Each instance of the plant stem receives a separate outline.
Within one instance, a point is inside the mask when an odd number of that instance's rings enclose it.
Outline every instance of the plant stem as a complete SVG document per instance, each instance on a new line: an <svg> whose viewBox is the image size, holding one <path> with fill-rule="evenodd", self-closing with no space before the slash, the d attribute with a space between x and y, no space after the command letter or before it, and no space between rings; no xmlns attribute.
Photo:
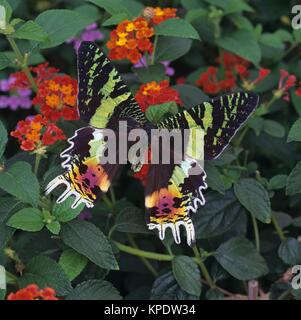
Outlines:
<svg viewBox="0 0 301 320"><path fill-rule="evenodd" d="M246 125L243 129L242 133L241 133L236 142L235 144L238 148L240 146L243 140L249 129L248 125L247 127Z"/></svg>
<svg viewBox="0 0 301 320"><path fill-rule="evenodd" d="M141 257L143 257L154 260L163 261L172 261L174 257L174 256L152 252L146 251L128 246L116 241L113 241L120 251L122 251L126 253Z"/></svg>
<svg viewBox="0 0 301 320"><path fill-rule="evenodd" d="M18 281L18 278L14 275L11 273L7 271L6 272L6 284L15 285L17 285Z"/></svg>
<svg viewBox="0 0 301 320"><path fill-rule="evenodd" d="M108 207L112 209L113 207L112 203L108 197L107 195L103 195L102 199Z"/></svg>
<svg viewBox="0 0 301 320"><path fill-rule="evenodd" d="M256 247L257 251L260 252L260 241L258 225L256 218L252 213L251 215L252 221L254 232Z"/></svg>
<svg viewBox="0 0 301 320"><path fill-rule="evenodd" d="M114 205L116 202L116 198L115 193L113 187L110 188L110 193L112 205Z"/></svg>
<svg viewBox="0 0 301 320"><path fill-rule="evenodd" d="M284 300L291 294L292 290L292 288L290 288L288 289L281 294L277 299L278 300Z"/></svg>
<svg viewBox="0 0 301 320"><path fill-rule="evenodd" d="M152 56L151 63L153 66L155 63L155 58L156 50L158 41L158 37L156 34L154 41Z"/></svg>
<svg viewBox="0 0 301 320"><path fill-rule="evenodd" d="M154 277L158 277L158 273L152 265L145 257L139 256L139 257L142 262ZM138 249L139 249L132 235L128 234L127 233L127 237L129 241L129 242L133 248Z"/></svg>
<svg viewBox="0 0 301 320"><path fill-rule="evenodd" d="M202 260L201 256L197 247L198 246L193 246L193 253L194 251L196 261L200 268L203 275L211 289L217 288L211 277L203 261Z"/></svg>
<svg viewBox="0 0 301 320"><path fill-rule="evenodd" d="M16 43L14 39L8 36L7 35L7 39L9 43L15 54L19 64L20 65L23 72L24 72L28 79L30 83L33 90L33 91L37 92L38 89L33 77L28 67L24 57L21 52Z"/></svg>
<svg viewBox="0 0 301 320"><path fill-rule="evenodd" d="M34 170L35 175L37 176L38 174L38 172L40 164L42 158L41 154L37 153L36 156Z"/></svg>
<svg viewBox="0 0 301 320"><path fill-rule="evenodd" d="M274 215L272 215L272 219L271 219L275 229L281 241L287 240L286 239L286 238L282 229L278 223L278 222Z"/></svg>

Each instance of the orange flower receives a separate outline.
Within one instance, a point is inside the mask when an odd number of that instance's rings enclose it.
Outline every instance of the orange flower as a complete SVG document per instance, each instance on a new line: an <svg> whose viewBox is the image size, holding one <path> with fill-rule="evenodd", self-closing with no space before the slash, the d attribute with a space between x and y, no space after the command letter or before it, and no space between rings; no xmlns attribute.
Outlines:
<svg viewBox="0 0 301 320"><path fill-rule="evenodd" d="M65 120L78 120L78 115L76 106L77 88L77 81L69 76L65 75L56 75L50 80L46 80L39 85L37 95L33 100L33 104L41 106L41 113L48 119L52 121L56 121L62 118ZM66 109L70 111L66 113Z"/></svg>
<svg viewBox="0 0 301 320"><path fill-rule="evenodd" d="M176 18L177 10L178 9L172 8L163 8L157 7L152 9L154 9L154 15L152 18L152 22L156 25L157 25L171 18Z"/></svg>
<svg viewBox="0 0 301 320"><path fill-rule="evenodd" d="M147 52L151 53L153 49L153 43L149 40L154 34L154 28L150 25L148 20L142 17L138 17L132 21L126 20L119 23L115 30L110 33L110 40L106 43L109 50L109 58L112 60L118 60L127 59L133 63L137 63L144 53Z"/></svg>
<svg viewBox="0 0 301 320"><path fill-rule="evenodd" d="M21 289L15 293L10 293L7 298L7 300L58 300L57 296L56 298L56 293L54 289L50 288L39 289L38 285L33 284L29 285L25 288Z"/></svg>
<svg viewBox="0 0 301 320"><path fill-rule="evenodd" d="M25 151L32 151L36 153L44 154L46 150L45 149L46 146L54 144L57 141L66 139L63 131L54 124L49 122L46 118L41 115L36 115L35 117L20 121L19 122L15 131L11 132L11 136L17 138L21 146L21 149Z"/></svg>
<svg viewBox="0 0 301 320"><path fill-rule="evenodd" d="M176 102L177 105L182 106L183 102L181 101L179 93L174 89L169 86L169 83L166 79L158 83L154 81L141 85L135 96L136 101L137 101L142 111L145 112L150 105L162 104L168 102Z"/></svg>

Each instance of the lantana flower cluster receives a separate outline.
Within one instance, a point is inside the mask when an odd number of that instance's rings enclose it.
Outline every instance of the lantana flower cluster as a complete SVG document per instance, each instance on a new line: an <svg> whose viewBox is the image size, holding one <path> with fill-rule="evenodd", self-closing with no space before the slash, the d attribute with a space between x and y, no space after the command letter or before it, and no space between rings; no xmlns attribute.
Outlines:
<svg viewBox="0 0 301 320"><path fill-rule="evenodd" d="M56 296L56 291L52 288L48 288L40 289L37 285L33 284L31 284L26 287L22 289L21 289L15 293L10 293L7 298L7 300L59 300Z"/></svg>
<svg viewBox="0 0 301 320"><path fill-rule="evenodd" d="M118 24L116 28L110 34L110 40L106 43L109 50L109 58L112 60L118 60L127 59L134 64L138 63L144 54L152 54L153 50L153 43L151 39L155 33L154 27L165 20L176 17L177 9L169 8L155 8L147 7L144 12L145 14L132 20L125 20Z"/></svg>
<svg viewBox="0 0 301 320"><path fill-rule="evenodd" d="M271 70L265 69L260 69L258 76L255 80L249 81L250 72L248 70L249 66L250 68L251 63L243 58L235 55L228 52L223 51L215 61L220 64L221 68L215 66L211 66L204 72L200 74L199 78L196 82L196 85L203 89L204 92L210 94L217 94L231 91L238 86L238 81L241 80L242 81L242 85L246 90L250 90L254 89L255 85L266 78L269 74Z"/></svg>
<svg viewBox="0 0 301 320"><path fill-rule="evenodd" d="M47 62L31 68L33 79L37 86L37 91L32 103L39 110L40 114L35 116L31 116L24 120L19 122L15 131L10 134L18 139L22 150L43 154L46 152L46 147L51 145L60 140L66 139L62 130L58 127L57 122L61 120L78 120L78 115L76 102L77 98L77 80L67 75L58 74L59 70L55 68L50 67ZM11 88L17 90L28 90L31 86L30 82L27 77L23 72L17 72L12 75L15 81L11 84Z"/></svg>
<svg viewBox="0 0 301 320"><path fill-rule="evenodd" d="M177 105L182 106L183 102L181 101L179 93L175 89L171 88L168 80L164 80L160 82L154 81L141 85L139 89L135 94L135 98L139 105L142 111L145 112L150 105L154 105L161 104L174 101Z"/></svg>

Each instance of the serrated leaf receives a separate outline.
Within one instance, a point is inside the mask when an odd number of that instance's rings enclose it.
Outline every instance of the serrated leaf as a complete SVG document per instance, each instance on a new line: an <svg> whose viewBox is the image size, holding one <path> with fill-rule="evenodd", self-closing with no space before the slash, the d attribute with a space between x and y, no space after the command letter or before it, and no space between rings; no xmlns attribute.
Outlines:
<svg viewBox="0 0 301 320"><path fill-rule="evenodd" d="M293 169L289 175L287 180L286 189L286 194L289 195L294 195L300 193L301 193L301 162L299 162Z"/></svg>
<svg viewBox="0 0 301 320"><path fill-rule="evenodd" d="M52 221L52 222L47 224L46 226L47 228L52 234L57 235L59 234L61 229L61 225L60 222L56 221Z"/></svg>
<svg viewBox="0 0 301 320"><path fill-rule="evenodd" d="M205 167L205 172L206 170L207 177L206 181L209 187L213 190L217 191L222 194L225 194L225 185L221 174L218 169L209 162L206 162Z"/></svg>
<svg viewBox="0 0 301 320"><path fill-rule="evenodd" d="M154 105L150 105L147 109L145 113L147 118L151 123L156 124L158 123L168 116L171 115L178 113L178 110L176 102L172 101L172 102L163 103L163 104Z"/></svg>
<svg viewBox="0 0 301 320"><path fill-rule="evenodd" d="M71 207L75 199L69 198L64 201L65 202L58 204L57 202L53 207L52 214L55 216L58 221L62 222L66 222L70 221L74 219L82 212L85 207L85 205L83 204L79 205L76 209L72 209Z"/></svg>
<svg viewBox="0 0 301 320"><path fill-rule="evenodd" d="M72 249L68 249L63 252L61 256L60 255L59 263L67 275L70 281L74 280L76 277L80 275L80 274L86 266L88 262L88 259L84 256L78 253Z"/></svg>
<svg viewBox="0 0 301 320"><path fill-rule="evenodd" d="M284 137L285 134L285 130L283 126L279 123L275 121L271 120L264 120L263 126L263 130L268 134L274 137L280 138Z"/></svg>
<svg viewBox="0 0 301 320"><path fill-rule="evenodd" d="M40 210L35 208L24 208L16 213L8 220L7 225L14 228L24 230L22 231L36 232L42 230L45 224L43 220L43 216Z"/></svg>
<svg viewBox="0 0 301 320"><path fill-rule="evenodd" d="M269 180L268 187L270 190L276 190L284 188L286 185L288 176L286 175L277 175L273 177Z"/></svg>
<svg viewBox="0 0 301 320"><path fill-rule="evenodd" d="M288 135L287 142L290 142L295 141L300 142L301 140L301 118L299 118L293 125L290 130Z"/></svg>
<svg viewBox="0 0 301 320"><path fill-rule="evenodd" d="M196 263L193 259L187 256L176 256L172 262L172 268L174 276L181 288L188 293L195 296L200 296L202 288L201 281L201 277L200 272Z"/></svg>
<svg viewBox="0 0 301 320"><path fill-rule="evenodd" d="M65 244L79 253L87 257L91 261L100 267L106 269L114 270L118 270L118 265L113 253L112 248L109 242L103 233L96 226L91 223L84 221L79 221L75 220L62 225L62 229L60 235L62 239Z"/></svg>
<svg viewBox="0 0 301 320"><path fill-rule="evenodd" d="M297 265L301 264L301 244L297 239L293 238L287 238L286 240L282 241L282 242L278 250L279 257L287 264L291 266Z"/></svg>
<svg viewBox="0 0 301 320"><path fill-rule="evenodd" d="M61 44L73 36L74 36L88 25L95 21L87 16L81 15L77 12L71 10L63 9L52 9L43 12L36 18L35 22L46 32L48 36L47 40L40 46L43 48L49 48L57 46Z"/></svg>
<svg viewBox="0 0 301 320"><path fill-rule="evenodd" d="M224 49L244 58L256 64L260 63L261 57L261 51L259 46L255 38L254 34L247 30L238 30L228 35L223 37L216 40L218 46Z"/></svg>
<svg viewBox="0 0 301 320"><path fill-rule="evenodd" d="M0 120L0 160L1 160L3 155L5 151L6 145L8 141L8 136L7 131L2 122Z"/></svg>
<svg viewBox="0 0 301 320"><path fill-rule="evenodd" d="M237 182L234 186L235 195L244 207L259 220L265 223L270 223L271 219L271 205L269 196L267 190L260 184L254 179L246 178L248 179L242 179Z"/></svg>
<svg viewBox="0 0 301 320"><path fill-rule="evenodd" d="M190 85L183 84L185 85L176 85L172 87L180 93L180 97L186 109L187 108L188 109L208 100L209 102L210 98L202 91L194 86Z"/></svg>
<svg viewBox="0 0 301 320"><path fill-rule="evenodd" d="M87 0L90 2L103 9L112 15L115 15L121 13L126 13L128 19L136 17L140 15L143 9L143 5L140 2L132 0Z"/></svg>
<svg viewBox="0 0 301 320"><path fill-rule="evenodd" d="M242 214L246 211L244 209L236 199L232 191L227 191L225 195L222 195L216 192L211 192L206 195L206 204L204 207L200 208L198 213L193 216L193 220L195 227L196 235L197 239L204 239L208 238L215 237L224 233L230 229L238 220L241 214Z"/></svg>
<svg viewBox="0 0 301 320"><path fill-rule="evenodd" d="M66 298L66 300L121 300L122 298L117 290L110 282L102 280L91 280L80 283Z"/></svg>
<svg viewBox="0 0 301 320"><path fill-rule="evenodd" d="M39 194L40 192L39 187L39 183L35 175L33 174L31 166L25 162L18 162L13 165L7 170L0 172L0 188L12 195L23 202L28 203L35 207L36 207L39 199Z"/></svg>
<svg viewBox="0 0 301 320"><path fill-rule="evenodd" d="M141 82L145 83L153 81L161 82L160 81L168 79L168 78L165 73L165 68L163 64L154 64L156 65L151 65L147 67L135 68L133 68L134 73L136 73Z"/></svg>
<svg viewBox="0 0 301 320"><path fill-rule="evenodd" d="M2 70L9 66L11 62L5 53L1 52L0 55L0 70Z"/></svg>
<svg viewBox="0 0 301 320"><path fill-rule="evenodd" d="M186 38L191 39L200 40L199 34L189 22L185 20L177 18L172 18L167 20L166 20L155 27L155 33L156 35L173 37Z"/></svg>
<svg viewBox="0 0 301 320"><path fill-rule="evenodd" d="M154 283L151 292L151 300L197 300L200 298L199 297L191 295L181 289L173 275L172 271L169 272L164 274L157 278Z"/></svg>
<svg viewBox="0 0 301 320"><path fill-rule="evenodd" d="M120 210L119 213L116 218L115 222L116 230L120 232L139 233L147 234L151 232L146 227L144 214L142 214L141 209L131 206L130 206Z"/></svg>
<svg viewBox="0 0 301 320"><path fill-rule="evenodd" d="M19 280L19 283L21 288L25 287L30 284L35 284L42 288L50 287L56 290L57 294L60 296L64 296L68 294L72 289L70 282L67 277L61 266L52 259L48 257L44 256L37 256L30 260L26 267L25 271L23 275Z"/></svg>
<svg viewBox="0 0 301 320"><path fill-rule="evenodd" d="M23 39L38 41L42 41L41 42L46 40L48 36L41 26L33 21L27 21L12 34L12 38Z"/></svg>
<svg viewBox="0 0 301 320"><path fill-rule="evenodd" d="M258 278L268 273L268 268L264 259L257 251L251 242L244 238L238 237L234 237L221 245L217 248L215 257L222 267L234 277L240 280L249 280Z"/></svg>
<svg viewBox="0 0 301 320"><path fill-rule="evenodd" d="M190 39L185 38L167 37L159 37L157 43L156 49L154 53L155 57L155 62L169 61L173 61L185 55L190 49L192 45L192 40Z"/></svg>
<svg viewBox="0 0 301 320"><path fill-rule="evenodd" d="M116 25L123 21L127 19L128 15L125 13L118 13L111 16L111 17L104 22L102 24L103 27L109 26Z"/></svg>

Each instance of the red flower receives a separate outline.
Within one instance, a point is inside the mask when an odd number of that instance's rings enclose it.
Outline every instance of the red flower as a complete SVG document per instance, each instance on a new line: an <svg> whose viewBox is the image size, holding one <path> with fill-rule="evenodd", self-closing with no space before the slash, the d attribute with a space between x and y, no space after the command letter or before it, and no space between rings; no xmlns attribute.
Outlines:
<svg viewBox="0 0 301 320"><path fill-rule="evenodd" d="M53 144L57 141L66 139L66 138L62 130L55 125L54 123L50 123L46 118L41 115L37 115L31 119L28 119L20 121L19 122L15 131L11 132L11 136L17 138L21 146L21 149L25 151L30 151L43 154L46 152L45 147Z"/></svg>
<svg viewBox="0 0 301 320"><path fill-rule="evenodd" d="M11 293L8 295L7 300L60 300L56 297L56 293L54 289L50 288L39 289L38 285L33 284L29 285L25 288L21 289L15 293Z"/></svg>
<svg viewBox="0 0 301 320"><path fill-rule="evenodd" d="M30 67L30 70L33 74L34 79L36 84L39 85L44 81L52 78L54 74L58 72L59 70L55 68L51 67L49 67L49 63L47 62L34 67ZM12 76L15 80L10 87L19 89L32 87L31 86L27 77L23 71L13 73Z"/></svg>
<svg viewBox="0 0 301 320"><path fill-rule="evenodd" d="M184 105L180 98L179 93L174 89L169 86L169 83L166 79L158 83L154 81L141 85L135 96L138 103L144 113L150 105L161 104L168 102L175 101L179 106Z"/></svg>
<svg viewBox="0 0 301 320"><path fill-rule="evenodd" d="M297 94L295 95L301 96L301 88L298 88L295 93Z"/></svg>
<svg viewBox="0 0 301 320"><path fill-rule="evenodd" d="M77 81L69 76L65 75L57 75L53 76L51 80L46 80L38 86L38 91L36 96L33 100L33 104L40 106L40 110L43 115L48 119L52 121L56 121L60 119L69 120L78 120L78 114L76 105L77 89Z"/></svg>
<svg viewBox="0 0 301 320"><path fill-rule="evenodd" d="M176 80L176 84L180 85L185 84L186 80L186 77L182 76L178 77Z"/></svg>
<svg viewBox="0 0 301 320"><path fill-rule="evenodd" d="M239 75L243 82L242 86L247 90L253 90L257 84L265 79L271 72L271 70L262 68L263 69L259 69L258 76L257 78L251 81L246 78L250 75L249 74L248 71L244 70L244 68L240 66L237 66L236 69Z"/></svg>
<svg viewBox="0 0 301 320"><path fill-rule="evenodd" d="M291 74L289 74L289 72L283 69L280 69L280 76L278 84L278 89L274 91L274 96L279 97L277 98L283 97L284 100L289 101L290 98L289 97L288 90L295 86L296 84L297 79L295 75Z"/></svg>

